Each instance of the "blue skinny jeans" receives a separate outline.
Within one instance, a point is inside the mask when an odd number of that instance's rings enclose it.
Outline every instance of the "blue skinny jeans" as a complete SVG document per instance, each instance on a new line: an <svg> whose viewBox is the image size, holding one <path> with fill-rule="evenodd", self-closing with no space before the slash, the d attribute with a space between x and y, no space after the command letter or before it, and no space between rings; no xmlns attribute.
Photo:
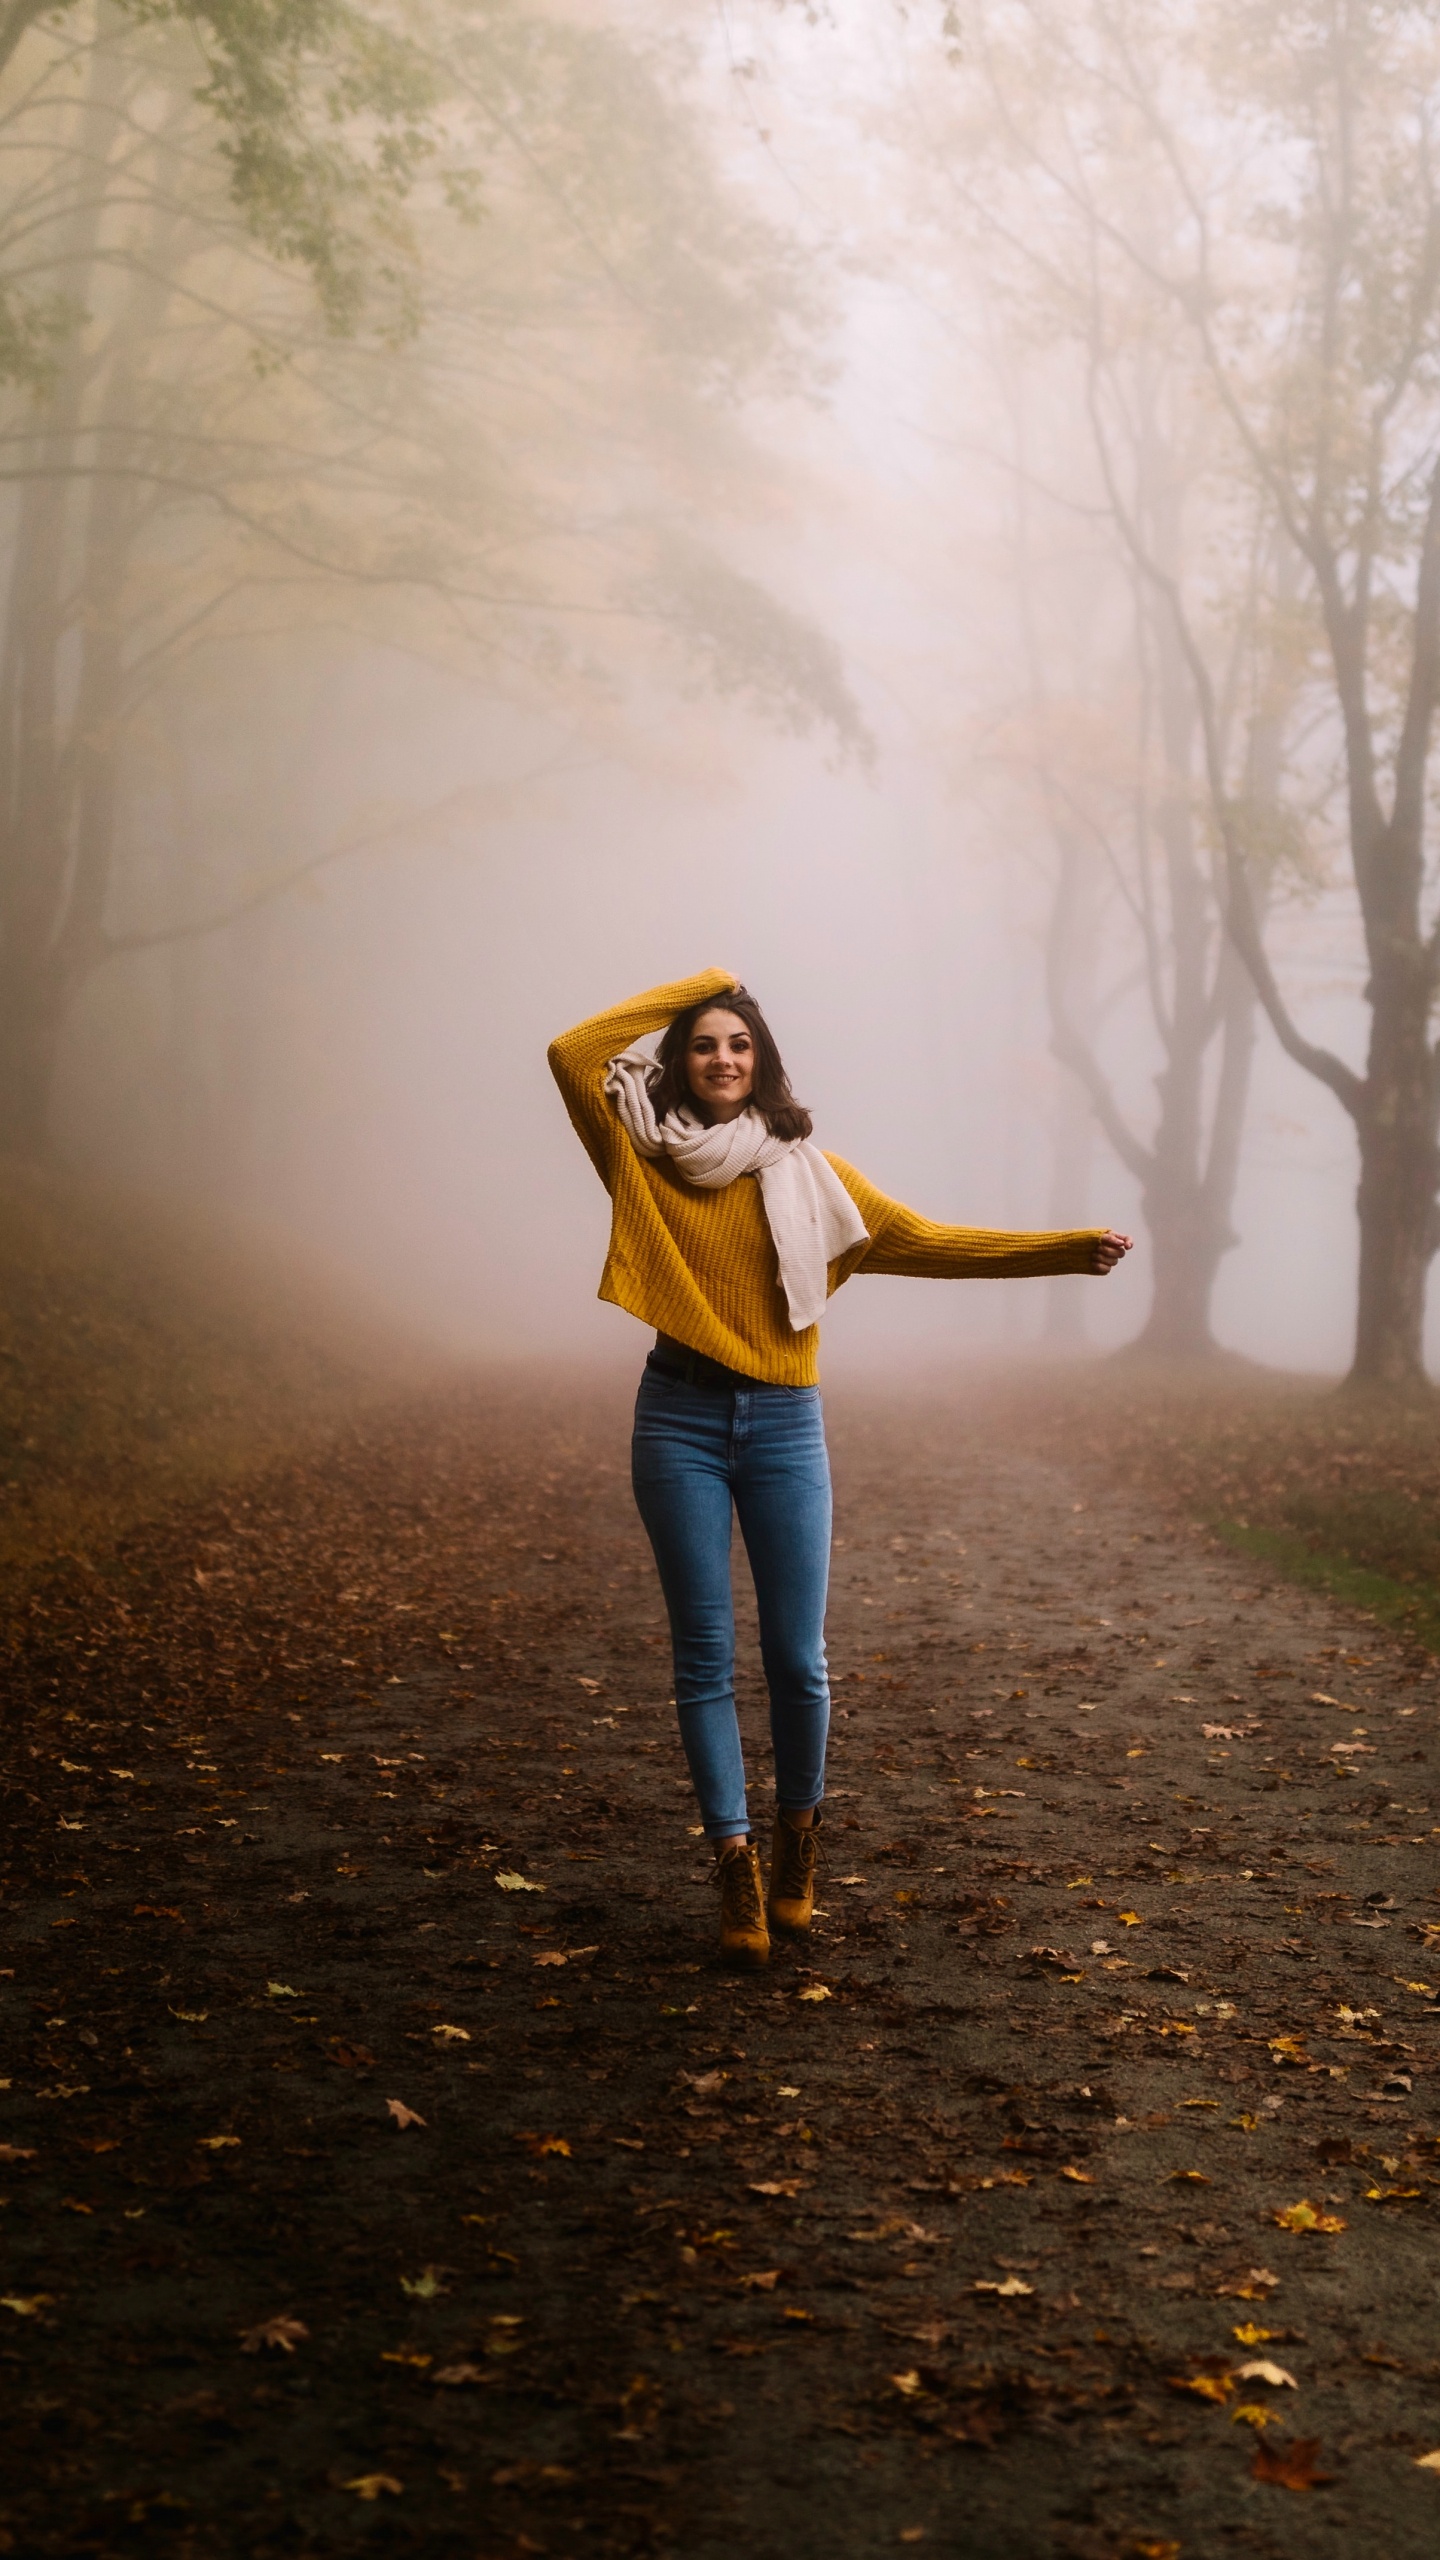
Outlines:
<svg viewBox="0 0 1440 2560"><path fill-rule="evenodd" d="M707 1838L748 1832L745 1769L734 1696L735 1633L730 1568L732 1507L738 1515L756 1591L762 1658L768 1688L778 1805L790 1812L814 1809L822 1800L830 1702L824 1632L833 1501L819 1389L751 1384L734 1388L695 1385L651 1364L642 1375L635 1412L631 1475L638 1508L653 1549L671 1626L678 1723Z"/></svg>

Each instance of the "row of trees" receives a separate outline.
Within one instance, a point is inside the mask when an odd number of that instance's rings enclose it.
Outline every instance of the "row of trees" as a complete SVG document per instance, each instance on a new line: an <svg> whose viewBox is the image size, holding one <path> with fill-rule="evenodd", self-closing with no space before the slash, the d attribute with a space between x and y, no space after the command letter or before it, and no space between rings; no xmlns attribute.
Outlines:
<svg viewBox="0 0 1440 2560"><path fill-rule="evenodd" d="M903 144L912 214L904 245L969 294L994 380L1022 679L1012 710L1016 746L1051 842L1054 886L1048 977L1055 1052L1082 1082L1108 1139L1139 1180L1155 1248L1156 1296L1147 1339L1171 1352L1208 1346L1210 1289L1226 1249L1257 1003L1285 1051L1349 1115L1360 1160L1357 1383L1420 1388L1426 1275L1440 1239L1440 1070L1434 1020L1440 973L1431 744L1440 669L1440 28L1430 7L1384 0L975 0L932 26L932 77L904 83ZM1363 1066L1314 1038L1289 1004L1272 961L1266 921L1343 865L1353 889L1370 1029ZM1138 1127L1108 1081L1094 1027L1107 1002L1076 920L1101 880L1128 928L1109 991L1137 986L1161 1050L1156 1110Z"/></svg>
<svg viewBox="0 0 1440 2560"><path fill-rule="evenodd" d="M221 926L377 835L361 821L321 844L272 840L243 876L209 856L204 777L181 795L181 860L155 863L156 810L183 759L186 702L224 684L240 763L265 751L264 689L307 633L316 652L357 638L445 668L623 753L634 694L678 682L752 700L773 722L859 745L862 730L832 643L736 566L724 538L764 497L768 464L744 431L743 404L815 380L821 319L793 252L724 182L684 101L683 62L638 41L615 9L528 7L518 0L69 0L0 12L0 138L8 181L0 216L0 509L8 566L0 612L0 1148L35 1153L48 1143L58 1055L82 989L121 956ZM420 808L382 817L392 837L435 814ZM725 509L695 503L704 484L724 486Z"/></svg>

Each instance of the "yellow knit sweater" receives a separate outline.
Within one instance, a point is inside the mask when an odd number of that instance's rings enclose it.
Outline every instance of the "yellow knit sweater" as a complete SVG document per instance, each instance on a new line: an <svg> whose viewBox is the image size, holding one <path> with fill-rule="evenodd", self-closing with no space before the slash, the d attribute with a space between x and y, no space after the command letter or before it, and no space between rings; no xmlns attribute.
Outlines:
<svg viewBox="0 0 1440 2560"><path fill-rule="evenodd" d="M699 1000L724 998L739 982L724 970L712 969L652 990L583 1022L551 1042L548 1059L574 1125L612 1199L612 1232L598 1295L707 1357L766 1383L794 1387L817 1383L818 1326L792 1331L758 1180L747 1175L718 1190L688 1185L666 1160L639 1157L603 1089L607 1061ZM829 1265L831 1293L857 1270L935 1278L1015 1276L1091 1270L1099 1230L1020 1234L936 1225L884 1195L842 1159L827 1158L861 1212L869 1238Z"/></svg>

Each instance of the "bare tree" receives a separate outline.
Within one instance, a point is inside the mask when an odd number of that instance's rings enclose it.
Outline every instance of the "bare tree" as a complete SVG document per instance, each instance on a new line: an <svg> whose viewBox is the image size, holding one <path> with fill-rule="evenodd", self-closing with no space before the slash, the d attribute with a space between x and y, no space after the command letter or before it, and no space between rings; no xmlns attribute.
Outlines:
<svg viewBox="0 0 1440 2560"><path fill-rule="evenodd" d="M626 687L686 666L709 688L754 700L771 718L858 744L861 730L832 646L705 541L676 533L697 469L722 468L737 508L762 468L735 415L750 389L792 389L805 375L813 316L780 244L726 193L657 70L610 33L546 14L461 22L445 57L429 52L432 91L472 130L488 193L482 222L441 183L418 190L410 220L426 298L383 327L336 329L317 320L306 275L239 216L211 116L187 94L182 36L110 21L82 48L66 25L61 80L38 68L9 132L43 211L44 253L86 316L66 337L41 397L19 392L0 437L0 475L12 485L10 571L0 630L0 1144L30 1152L44 1145L58 1042L79 986L110 957L214 928L393 827L393 819L293 853L244 883L208 880L198 859L183 913L137 915L118 871L143 724L204 653L270 650L276 637L336 626L459 669L486 688L620 730Z"/></svg>
<svg viewBox="0 0 1440 2560"><path fill-rule="evenodd" d="M1227 928L1284 1051L1332 1092L1354 1125L1359 1153L1360 1276L1352 1381L1407 1391L1424 1386L1422 1334L1428 1267L1438 1243L1440 1081L1434 1028L1440 949L1430 828L1432 731L1440 678L1440 202L1435 153L1440 33L1433 9L1404 0L1287 0L1285 7L1175 0L999 0L975 10L963 83L987 122L963 187L995 239L1042 271L1048 306L1084 358L1091 439L1112 523L1163 612L1188 677L1213 827L1224 858ZM1285 558L1301 563L1308 636L1300 700L1312 738L1309 771L1284 777L1282 814L1296 835L1312 816L1320 756L1333 749L1335 836L1347 853L1367 967L1368 1048L1363 1070L1308 1036L1286 1000L1267 946L1242 745L1228 732L1210 586L1244 577L1243 549L1188 576L1167 556L1126 488L1114 354L1139 328L1164 323L1184 346L1216 435L1216 463L1282 531L1267 597L1275 628L1295 619L1277 585Z"/></svg>

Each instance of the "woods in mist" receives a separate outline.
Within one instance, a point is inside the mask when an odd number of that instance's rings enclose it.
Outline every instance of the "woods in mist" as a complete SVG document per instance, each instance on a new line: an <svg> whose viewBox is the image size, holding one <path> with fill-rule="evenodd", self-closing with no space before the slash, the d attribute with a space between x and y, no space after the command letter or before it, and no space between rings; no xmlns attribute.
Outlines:
<svg viewBox="0 0 1440 2560"><path fill-rule="evenodd" d="M834 645L733 567L693 500L701 483L741 514L761 469L732 422L740 395L799 388L817 367L811 296L784 242L717 184L698 137L659 75L613 26L506 9L414 11L397 27L359 10L239 18L240 67L203 21L103 7L50 15L14 52L4 122L11 181L7 476L13 494L2 673L7 775L0 868L0 1124L12 1148L43 1146L58 1044L85 979L115 958L216 928L347 853L435 819L423 806L307 844L294 806L289 844L243 846L240 873L207 857L225 795L264 798L267 743L299 659L366 644L464 675L482 695L559 707L575 732L624 730L628 695L681 669L721 694L747 694L789 728L860 737Z"/></svg>
<svg viewBox="0 0 1440 2560"><path fill-rule="evenodd" d="M882 869L897 761L926 765L954 866L1012 870L1044 917L1024 998L1053 1057L1054 1221L1108 1217L1114 1166L1134 1188L1153 1252L1146 1350L1207 1357L1217 1282L1235 1247L1256 1065L1273 1042L1345 1117L1359 1160L1358 1381L1419 1385L1439 1167L1431 736L1440 658L1440 231L1432 161L1440 35L1419 6L1006 0L922 8L441 5L26 10L0 21L0 358L6 378L0 824L0 1133L17 1154L53 1148L66 1056L103 1081L105 1041L77 1048L76 1025L105 973L124 972L137 1019L173 1000L153 968L324 876L330 931L344 941L349 858L463 843L481 915L503 913L525 840L494 821L525 776L587 772L574 822L626 772L665 775L674 843L722 774L738 790L768 735L871 808ZM389 665L398 699L473 703L474 771L425 771L383 796L316 747L314 704ZM641 847L595 898L681 899L688 965L707 893ZM1353 975L1317 1025L1301 962L1314 919L1343 932ZM217 1072L209 1001L194 1003L163 1077L203 1094ZM823 830L793 861L828 899ZM878 1036L918 999L878 987ZM856 401L888 420L857 461Z"/></svg>

